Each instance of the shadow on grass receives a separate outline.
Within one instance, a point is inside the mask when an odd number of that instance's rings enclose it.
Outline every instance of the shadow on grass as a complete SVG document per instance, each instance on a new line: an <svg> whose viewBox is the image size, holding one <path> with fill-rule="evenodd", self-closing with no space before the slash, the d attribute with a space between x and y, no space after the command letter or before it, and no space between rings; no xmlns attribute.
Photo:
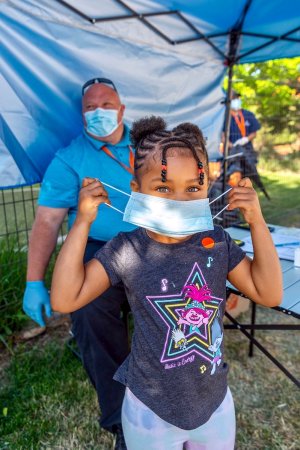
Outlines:
<svg viewBox="0 0 300 450"><path fill-rule="evenodd" d="M300 150L294 150L288 153L282 154L277 151L272 147L267 148L263 148L259 153L260 166L264 169L272 171L278 171L287 170L295 173L299 173L300 167Z"/></svg>

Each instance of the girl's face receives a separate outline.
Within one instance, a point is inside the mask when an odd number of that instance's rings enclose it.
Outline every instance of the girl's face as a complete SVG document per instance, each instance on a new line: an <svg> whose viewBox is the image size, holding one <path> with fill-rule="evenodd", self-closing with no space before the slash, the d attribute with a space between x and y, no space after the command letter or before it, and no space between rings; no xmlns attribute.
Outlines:
<svg viewBox="0 0 300 450"><path fill-rule="evenodd" d="M167 156L167 169L166 182L161 182L161 163L160 159L149 159L144 162L147 170L140 169L141 172L138 181L132 180L131 187L133 191L155 196L167 198L172 200L187 201L207 198L208 194L208 177L206 172L203 185L199 185L199 177L197 163L195 159L191 156L179 155Z"/></svg>

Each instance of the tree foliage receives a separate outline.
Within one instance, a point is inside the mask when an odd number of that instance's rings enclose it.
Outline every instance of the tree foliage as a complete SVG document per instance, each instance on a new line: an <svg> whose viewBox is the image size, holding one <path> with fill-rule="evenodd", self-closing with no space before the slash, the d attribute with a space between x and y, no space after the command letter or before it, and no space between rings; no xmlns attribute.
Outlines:
<svg viewBox="0 0 300 450"><path fill-rule="evenodd" d="M243 107L254 112L267 132L286 135L296 133L300 131L299 123L300 115L300 58L274 60L261 63L243 64L234 67L233 88L240 93L243 103ZM229 80L225 80L226 87Z"/></svg>

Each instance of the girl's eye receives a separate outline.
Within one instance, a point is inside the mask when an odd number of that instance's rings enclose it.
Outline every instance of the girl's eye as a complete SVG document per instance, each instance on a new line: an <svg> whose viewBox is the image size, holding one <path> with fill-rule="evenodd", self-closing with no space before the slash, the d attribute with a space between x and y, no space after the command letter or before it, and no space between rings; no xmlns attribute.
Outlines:
<svg viewBox="0 0 300 450"><path fill-rule="evenodd" d="M195 186L192 186L188 188L187 191L190 192L198 192L200 190L199 187Z"/></svg>
<svg viewBox="0 0 300 450"><path fill-rule="evenodd" d="M161 187L157 187L155 190L158 192L166 193L169 192L169 188L166 186L159 186Z"/></svg>

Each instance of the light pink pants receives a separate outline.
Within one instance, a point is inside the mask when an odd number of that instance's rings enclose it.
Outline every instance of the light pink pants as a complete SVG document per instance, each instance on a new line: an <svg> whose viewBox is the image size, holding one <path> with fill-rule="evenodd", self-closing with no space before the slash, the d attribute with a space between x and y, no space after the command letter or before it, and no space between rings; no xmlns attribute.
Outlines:
<svg viewBox="0 0 300 450"><path fill-rule="evenodd" d="M184 430L170 424L159 417L145 405L127 388L122 408L122 422L125 439L128 450L230 450L234 450L235 436L235 413L233 400L229 387L223 401L219 407L205 424L193 430Z"/></svg>

